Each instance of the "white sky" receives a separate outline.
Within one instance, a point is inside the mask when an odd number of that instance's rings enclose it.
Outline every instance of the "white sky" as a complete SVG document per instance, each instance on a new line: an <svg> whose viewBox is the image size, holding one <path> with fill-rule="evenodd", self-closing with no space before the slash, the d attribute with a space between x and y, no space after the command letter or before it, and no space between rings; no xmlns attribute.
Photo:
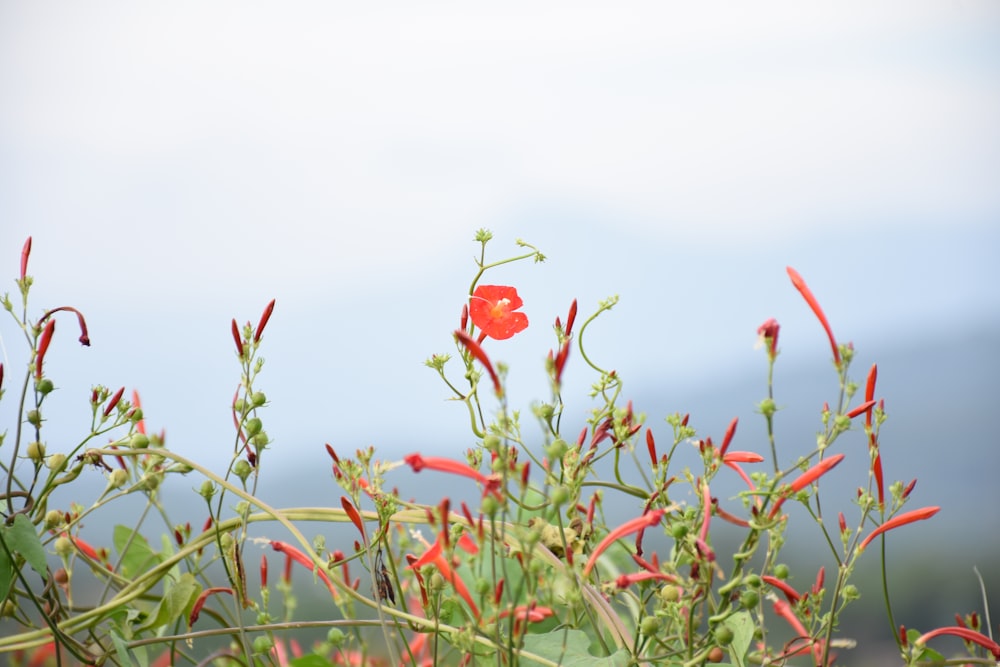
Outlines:
<svg viewBox="0 0 1000 667"><path fill-rule="evenodd" d="M32 271L39 279L36 307L69 301L87 311L103 351L54 351L105 383L137 385L159 402L167 424L187 420L164 376L231 384L228 318L255 319L267 300L277 296L274 356L289 395L304 391L300 375L346 378L388 403L408 400L417 377L430 384L418 361L444 347L471 271L472 232L483 225L498 231L498 248L511 248L514 236L537 242L554 263L532 279L531 268L496 280L523 279L534 322L549 322L576 295L585 304L621 290L623 318L612 329L626 356L636 353L624 335L637 329L681 334L680 322L700 322L694 342L662 343L667 363L726 363L716 346L749 346L755 326L788 303L803 323L810 320L784 278L784 264L795 263L844 321L871 322L886 308L885 335L931 317L960 318L997 302L998 252L989 248L1000 214L1000 4L974 1L860 3L506 3L497 10L460 2L350 6L327 2L5 3L0 10L0 266L12 278L23 238L36 237ZM206 385L191 420L219 419L218 397L232 392ZM872 232L881 232L882 247L857 252ZM883 300L854 297L877 284ZM957 241L936 255L941 235ZM457 282L453 295L428 289ZM397 371L392 388L384 385L386 369Z"/></svg>

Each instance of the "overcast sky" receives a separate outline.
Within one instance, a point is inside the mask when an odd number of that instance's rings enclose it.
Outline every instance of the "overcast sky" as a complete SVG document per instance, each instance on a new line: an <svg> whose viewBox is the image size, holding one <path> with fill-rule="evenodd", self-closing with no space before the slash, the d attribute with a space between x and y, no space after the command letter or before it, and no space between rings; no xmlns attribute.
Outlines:
<svg viewBox="0 0 1000 667"><path fill-rule="evenodd" d="M78 404L92 382L140 388L155 422L184 441L230 439L226 407L237 379L228 319L255 320L269 299L278 298L263 381L294 445L314 448L342 431L378 444L380 428L433 433L437 419L463 420L421 362L433 352L446 352L473 269L473 231L486 226L497 232L495 259L515 250L517 236L538 244L550 262L501 270L486 281L520 286L533 327L492 354L538 365L551 343L549 324L577 297L585 310L612 293L624 300L595 342L614 364L691 383L721 374L753 345L755 327L770 315L782 319L788 355L824 356L823 336L785 277L784 266L793 263L813 285L846 339L890 340L997 319L1000 298L1000 6L993 1L857 3L505 3L495 10L465 3L402 3L356 6L322 2L6 3L0 8L0 269L10 290L23 238L34 235L35 315L50 305L76 304L90 318L93 349L71 346L70 319L62 323L51 357L66 404ZM9 364L24 358L23 346L10 322L0 324ZM539 367L521 371L536 380L522 402L544 397Z"/></svg>

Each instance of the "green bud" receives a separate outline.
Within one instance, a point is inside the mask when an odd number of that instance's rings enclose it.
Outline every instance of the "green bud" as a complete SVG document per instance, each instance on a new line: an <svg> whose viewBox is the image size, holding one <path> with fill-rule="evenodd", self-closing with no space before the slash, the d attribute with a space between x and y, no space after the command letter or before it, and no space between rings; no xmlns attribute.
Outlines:
<svg viewBox="0 0 1000 667"><path fill-rule="evenodd" d="M748 586L754 588L758 588L762 585L762 581L759 575L755 574L751 574L744 577L743 583Z"/></svg>
<svg viewBox="0 0 1000 667"><path fill-rule="evenodd" d="M250 443L254 446L259 449L264 447L270 442L268 436L265 432L261 431L250 438Z"/></svg>
<svg viewBox="0 0 1000 667"><path fill-rule="evenodd" d="M216 492L216 488L215 483L210 480L204 480L199 490L199 494L206 500L210 500L214 496Z"/></svg>
<svg viewBox="0 0 1000 667"><path fill-rule="evenodd" d="M786 580L790 573L789 567L784 564L778 564L774 566L773 572L775 577L782 580Z"/></svg>
<svg viewBox="0 0 1000 667"><path fill-rule="evenodd" d="M50 510L46 513L44 521L46 530L52 530L60 526L64 523L64 514L57 510Z"/></svg>
<svg viewBox="0 0 1000 667"><path fill-rule="evenodd" d="M26 417L26 421L37 428L41 425L42 417L40 411L36 409L32 409L27 412Z"/></svg>
<svg viewBox="0 0 1000 667"><path fill-rule="evenodd" d="M845 414L835 416L834 427L836 431L847 431L851 426L851 419Z"/></svg>
<svg viewBox="0 0 1000 667"><path fill-rule="evenodd" d="M245 410L246 406L245 402L242 398L236 400L233 405L233 410L238 414L243 414Z"/></svg>
<svg viewBox="0 0 1000 667"><path fill-rule="evenodd" d="M120 468L115 468L109 475L109 487L116 489L123 487L128 482L129 476L128 472Z"/></svg>
<svg viewBox="0 0 1000 667"><path fill-rule="evenodd" d="M481 596L485 596L493 591L493 587L490 581L483 577L476 578L475 589L477 593Z"/></svg>
<svg viewBox="0 0 1000 667"><path fill-rule="evenodd" d="M492 494L484 496L481 502L481 508L484 514L491 517L495 515L500 508L500 502Z"/></svg>
<svg viewBox="0 0 1000 667"><path fill-rule="evenodd" d="M680 590L676 585L667 583L659 589L658 594L661 600L669 603L676 602L680 597Z"/></svg>
<svg viewBox="0 0 1000 667"><path fill-rule="evenodd" d="M255 637L252 643L252 649L255 655L261 655L269 653L274 647L274 643L272 639L266 635L260 635Z"/></svg>
<svg viewBox="0 0 1000 667"><path fill-rule="evenodd" d="M246 421L244 428L247 435L252 436L257 434L261 431L262 427L262 423L261 419L255 417Z"/></svg>
<svg viewBox="0 0 1000 667"><path fill-rule="evenodd" d="M248 461L244 459L240 459L234 464L233 471L241 480L245 482L247 478L252 472L252 468Z"/></svg>
<svg viewBox="0 0 1000 667"><path fill-rule="evenodd" d="M52 381L48 378L43 378L37 382L35 387L38 392L44 396L49 394L54 389L54 385Z"/></svg>
<svg viewBox="0 0 1000 667"><path fill-rule="evenodd" d="M561 459L565 454L568 448L568 445L565 440L559 438L550 443L547 447L546 453L549 460L554 460Z"/></svg>
<svg viewBox="0 0 1000 667"><path fill-rule="evenodd" d="M33 462L37 464L41 463L45 457L45 453L46 449L44 444L36 441L29 444L27 448L27 457Z"/></svg>
<svg viewBox="0 0 1000 667"><path fill-rule="evenodd" d="M673 537L677 540L683 539L687 535L689 531L688 525L684 523L677 522L670 525L670 532Z"/></svg>
<svg viewBox="0 0 1000 667"><path fill-rule="evenodd" d="M766 417L772 417L776 413L777 409L776 402L772 399L768 398L760 402L758 406L760 413Z"/></svg>
<svg viewBox="0 0 1000 667"><path fill-rule="evenodd" d="M262 392L258 391L253 393L251 397L251 402L254 407L259 407L264 405L267 400L266 395Z"/></svg>
<svg viewBox="0 0 1000 667"><path fill-rule="evenodd" d="M150 443L150 439L145 433L135 433L131 438L129 442L130 449L144 449L148 447Z"/></svg>
<svg viewBox="0 0 1000 667"><path fill-rule="evenodd" d="M717 625L713 632L714 637L717 643L721 646L727 646L734 640L734 633L732 629L725 625Z"/></svg>
<svg viewBox="0 0 1000 667"><path fill-rule="evenodd" d="M13 616L16 610L16 606L14 602L10 600L6 600L0 608L0 616L5 618Z"/></svg>
<svg viewBox="0 0 1000 667"><path fill-rule="evenodd" d="M747 590L742 593L740 597L740 604L745 609L751 609L756 608L759 603L759 594L753 590Z"/></svg>
<svg viewBox="0 0 1000 667"><path fill-rule="evenodd" d="M140 479L139 488L149 491L154 491L158 488L162 481L162 473L154 472L148 472Z"/></svg>
<svg viewBox="0 0 1000 667"><path fill-rule="evenodd" d="M494 434L488 434L483 439L483 446L488 452L494 453L498 451L501 444L501 438Z"/></svg>
<svg viewBox="0 0 1000 667"><path fill-rule="evenodd" d="M346 639L346 636L340 628L331 628L327 634L326 640L332 647L340 647Z"/></svg>
<svg viewBox="0 0 1000 667"><path fill-rule="evenodd" d="M848 584L843 587L841 594L842 598L847 602L856 600L860 598L860 593L858 589L854 584Z"/></svg>
<svg viewBox="0 0 1000 667"><path fill-rule="evenodd" d="M54 545L55 554L63 558L68 557L73 551L73 544L69 537L61 536L55 540Z"/></svg>
<svg viewBox="0 0 1000 667"><path fill-rule="evenodd" d="M656 616L645 616L640 625L641 632L647 636L653 636L657 634L662 627L662 620Z"/></svg>
<svg viewBox="0 0 1000 667"><path fill-rule="evenodd" d="M132 423L138 423L144 418L143 411L141 408L136 407L130 414L129 418Z"/></svg>
<svg viewBox="0 0 1000 667"><path fill-rule="evenodd" d="M570 499L570 490L565 485L561 485L554 488L553 489L550 495L551 501L557 506L562 506Z"/></svg>
<svg viewBox="0 0 1000 667"><path fill-rule="evenodd" d="M546 403L542 403L537 409L538 415L543 419L547 421L551 420L554 415L555 411L554 407L550 404Z"/></svg>
<svg viewBox="0 0 1000 667"><path fill-rule="evenodd" d="M226 552L229 552L232 548L234 541L232 534L227 532L222 534L219 539L221 544L222 549Z"/></svg>
<svg viewBox="0 0 1000 667"><path fill-rule="evenodd" d="M440 593L445 587L445 579L439 572L435 571L428 580L428 590L435 594Z"/></svg>

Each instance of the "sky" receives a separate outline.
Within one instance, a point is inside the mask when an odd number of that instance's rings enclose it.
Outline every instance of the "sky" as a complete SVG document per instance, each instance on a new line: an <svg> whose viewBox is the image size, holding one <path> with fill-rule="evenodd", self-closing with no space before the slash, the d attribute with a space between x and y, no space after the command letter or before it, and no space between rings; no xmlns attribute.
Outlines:
<svg viewBox="0 0 1000 667"><path fill-rule="evenodd" d="M238 380L229 320L255 321L270 298L278 301L264 347L271 437L297 462L317 454L325 440L347 449L386 441L399 448L451 449L465 418L422 362L433 353L454 352L450 336L475 269L475 229L493 229L490 259L515 255L517 237L537 245L549 261L509 266L488 274L486 281L519 286L532 327L489 352L512 366L511 382L524 406L547 395L540 364L552 344L551 323L576 298L587 313L604 297L620 293L622 303L594 328L593 353L626 376L700 388L763 360L753 349L757 325L778 316L789 364L829 355L822 332L787 280L783 267L793 264L810 282L843 338L884 348L918 337L997 325L1000 305L1000 8L994 2L798 3L508 3L492 8L456 3L390 3L352 7L322 2L24 3L0 6L0 272L11 291L23 240L34 237L32 315L54 305L75 305L87 315L94 346L76 347L70 319L62 320L50 357L59 395L52 412L83 423L91 383L139 389L153 428L166 427L172 447L225 462L233 440L227 407ZM8 369L27 358L20 334L9 320L0 323ZM566 372L582 397L593 378L578 364Z"/></svg>

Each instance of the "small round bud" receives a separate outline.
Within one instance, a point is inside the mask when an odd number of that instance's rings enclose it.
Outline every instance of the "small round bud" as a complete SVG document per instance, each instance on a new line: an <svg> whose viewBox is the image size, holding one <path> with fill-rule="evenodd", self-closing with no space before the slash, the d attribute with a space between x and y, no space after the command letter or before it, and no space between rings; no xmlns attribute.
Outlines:
<svg viewBox="0 0 1000 667"><path fill-rule="evenodd" d="M668 603L675 602L680 599L681 592L677 585L669 584L665 584L659 589L658 594L661 600Z"/></svg>
<svg viewBox="0 0 1000 667"><path fill-rule="evenodd" d="M35 388L40 394L44 396L50 394L54 389L54 385L51 379L47 378L43 378L37 382Z"/></svg>
<svg viewBox="0 0 1000 667"><path fill-rule="evenodd" d="M759 594L753 590L747 590L742 593L740 597L740 604L745 609L751 609L756 608L759 603Z"/></svg>
<svg viewBox="0 0 1000 667"><path fill-rule="evenodd" d="M253 436L257 434L261 431L262 427L262 423L261 419L255 417L246 421L244 428L248 436Z"/></svg>
<svg viewBox="0 0 1000 667"><path fill-rule="evenodd" d="M248 461L244 459L240 459L234 464L233 471L242 481L246 481L247 477L251 474L252 468Z"/></svg>
<svg viewBox="0 0 1000 667"><path fill-rule="evenodd" d="M440 573L435 571L428 580L428 590L435 594L441 592L445 587L445 579Z"/></svg>
<svg viewBox="0 0 1000 667"><path fill-rule="evenodd" d="M222 534L219 539L222 549L227 552L232 548L234 541L232 534L227 532Z"/></svg>
<svg viewBox="0 0 1000 667"><path fill-rule="evenodd" d="M725 654L724 650L720 646L715 646L710 649L706 657L708 662L713 663L717 663L721 662L724 658Z"/></svg>
<svg viewBox="0 0 1000 667"><path fill-rule="evenodd" d="M777 405L773 399L768 398L761 401L758 407L760 413L766 417L773 417L777 410Z"/></svg>
<svg viewBox="0 0 1000 667"><path fill-rule="evenodd" d="M568 445L565 440L559 438L549 444L546 449L546 454L550 460L554 460L561 459L564 455L568 448Z"/></svg>
<svg viewBox="0 0 1000 667"><path fill-rule="evenodd" d="M62 536L55 540L54 545L54 550L57 555L64 558L69 556L73 551L73 545L71 540L68 537Z"/></svg>
<svg viewBox="0 0 1000 667"><path fill-rule="evenodd" d="M270 442L268 436L265 432L261 431L250 438L250 443L254 446L259 449L264 447Z"/></svg>
<svg viewBox="0 0 1000 667"><path fill-rule="evenodd" d="M844 600L848 602L856 600L860 598L860 593L856 585L850 584L846 584L842 590L841 595Z"/></svg>
<svg viewBox="0 0 1000 667"><path fill-rule="evenodd" d="M65 568L59 567L53 574L53 578L56 583L61 586L66 585L69 581L69 577L68 573Z"/></svg>
<svg viewBox="0 0 1000 667"><path fill-rule="evenodd" d="M255 655L260 655L268 653L274 648L274 643L272 639L266 635L260 635L255 637L252 644L252 649Z"/></svg>
<svg viewBox="0 0 1000 667"><path fill-rule="evenodd" d="M687 524L678 522L670 525L670 532L673 537L678 540L683 538L689 533L689 528Z"/></svg>
<svg viewBox="0 0 1000 667"><path fill-rule="evenodd" d="M46 514L44 519L45 529L52 530L60 526L64 523L64 514L57 510L49 510Z"/></svg>
<svg viewBox="0 0 1000 667"><path fill-rule="evenodd" d="M720 646L728 646L734 640L734 633L732 629L725 625L719 625L714 629L713 634L715 639Z"/></svg>
<svg viewBox="0 0 1000 667"><path fill-rule="evenodd" d="M41 463L45 457L45 453L46 449L44 444L36 441L29 444L27 448L27 457L33 462L37 464Z"/></svg>
<svg viewBox="0 0 1000 667"><path fill-rule="evenodd" d="M484 596L492 592L493 587L490 581L483 577L476 578L475 587L476 592L481 596Z"/></svg>
<svg viewBox="0 0 1000 667"><path fill-rule="evenodd" d="M4 618L13 616L17 608L13 601L7 599L0 608L0 617L4 617Z"/></svg>
<svg viewBox="0 0 1000 667"><path fill-rule="evenodd" d="M206 500L209 500L215 495L216 489L215 483L210 480L204 480L199 490L199 494Z"/></svg>
<svg viewBox="0 0 1000 667"><path fill-rule="evenodd" d="M492 453L497 452L501 444L501 438L494 434L489 434L483 437L483 448Z"/></svg>
<svg viewBox="0 0 1000 667"><path fill-rule="evenodd" d="M149 491L155 491L159 486L162 481L162 473L149 472L149 473L144 474L139 483L139 488Z"/></svg>
<svg viewBox="0 0 1000 667"><path fill-rule="evenodd" d="M128 472L120 468L115 468L109 475L109 481L108 483L111 488L117 489L122 487L128 482L129 478Z"/></svg>
<svg viewBox="0 0 1000 667"><path fill-rule="evenodd" d="M237 414L241 414L245 411L246 407L246 402L242 399L237 399L233 405L233 409Z"/></svg>
<svg viewBox="0 0 1000 667"><path fill-rule="evenodd" d="M481 509L486 516L494 516L500 508L500 502L492 494L484 496L481 502Z"/></svg>
<svg viewBox="0 0 1000 667"><path fill-rule="evenodd" d="M65 454L59 453L55 453L46 459L46 466L52 471L59 472L65 468L67 458Z"/></svg>
<svg viewBox="0 0 1000 667"><path fill-rule="evenodd" d="M758 588L762 585L762 581L759 575L755 574L750 574L743 579L743 583L748 586L754 588Z"/></svg>
<svg viewBox="0 0 1000 667"><path fill-rule="evenodd" d="M554 415L555 411L554 407L551 404L545 403L538 407L538 413L541 418L547 421L552 419Z"/></svg>
<svg viewBox="0 0 1000 667"><path fill-rule="evenodd" d="M781 580L786 580L790 573L789 567L785 564L778 564L774 566L774 576Z"/></svg>
<svg viewBox="0 0 1000 667"><path fill-rule="evenodd" d="M148 447L150 443L150 439L145 433L135 433L131 438L129 442L130 449L144 449Z"/></svg>
<svg viewBox="0 0 1000 667"><path fill-rule="evenodd" d="M640 625L641 632L647 636L652 636L657 634L662 627L662 620L656 616L645 616Z"/></svg>
<svg viewBox="0 0 1000 667"><path fill-rule="evenodd" d="M570 498L570 490L565 485L561 485L554 488L553 489L550 496L551 500L555 505L560 506L564 505Z"/></svg>
<svg viewBox="0 0 1000 667"><path fill-rule="evenodd" d="M132 423L137 423L141 421L144 417L143 411L140 407L135 407L129 415L129 418Z"/></svg>
<svg viewBox="0 0 1000 667"><path fill-rule="evenodd" d="M327 634L326 640L332 647L340 647L346 639L346 636L340 628L331 628Z"/></svg>
<svg viewBox="0 0 1000 667"><path fill-rule="evenodd" d="M266 395L262 392L258 391L253 393L251 397L251 402L254 407L259 407L264 405L267 400Z"/></svg>
<svg viewBox="0 0 1000 667"><path fill-rule="evenodd" d="M26 421L32 425L36 427L40 426L42 421L42 417L40 411L36 409L32 409L27 412L26 417Z"/></svg>

